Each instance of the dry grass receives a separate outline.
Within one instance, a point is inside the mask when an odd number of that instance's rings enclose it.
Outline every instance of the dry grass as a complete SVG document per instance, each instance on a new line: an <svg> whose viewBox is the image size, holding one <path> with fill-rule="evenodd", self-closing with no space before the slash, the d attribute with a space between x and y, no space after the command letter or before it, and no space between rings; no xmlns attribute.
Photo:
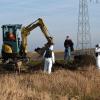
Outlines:
<svg viewBox="0 0 100 100"><path fill-rule="evenodd" d="M96 70L95 68L95 71L93 65L92 67L90 66L87 70L79 71L81 70L73 71L62 69L55 70L51 75L45 74L40 70L41 71L31 73L31 74L23 73L20 75L16 75L15 73L5 74L1 74L0 77L0 100L100 100L100 71Z"/></svg>

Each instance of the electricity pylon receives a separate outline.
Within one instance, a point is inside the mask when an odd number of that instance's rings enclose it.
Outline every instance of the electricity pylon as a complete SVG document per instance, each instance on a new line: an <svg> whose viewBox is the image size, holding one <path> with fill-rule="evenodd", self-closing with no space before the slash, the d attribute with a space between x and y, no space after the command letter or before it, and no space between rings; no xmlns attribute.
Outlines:
<svg viewBox="0 0 100 100"><path fill-rule="evenodd" d="M77 49L83 50L81 51L84 52L84 50L91 48L91 39L90 28L89 19L88 8L88 4L87 0L79 0L79 10L78 21L78 25L77 40Z"/></svg>

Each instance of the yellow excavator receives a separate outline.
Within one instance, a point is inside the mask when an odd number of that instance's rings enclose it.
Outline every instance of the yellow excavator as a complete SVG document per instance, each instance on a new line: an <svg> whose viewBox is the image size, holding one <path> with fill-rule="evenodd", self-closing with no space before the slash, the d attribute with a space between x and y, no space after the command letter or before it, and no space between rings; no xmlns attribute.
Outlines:
<svg viewBox="0 0 100 100"><path fill-rule="evenodd" d="M42 19L40 18L38 19L32 23L25 27L23 27L21 31L22 41L23 53L27 53L27 37L30 33L30 31L31 31L37 27L40 27L41 30L47 40L47 43L43 46L45 47L35 49L35 51L39 53L41 55L42 55L46 47L47 47L53 43L53 39L50 35L49 37L49 32Z"/></svg>
<svg viewBox="0 0 100 100"><path fill-rule="evenodd" d="M28 58L27 55L27 38L30 34L31 31L37 27L41 27L40 28L43 34L47 40L47 42L42 48L38 48L34 50L39 53L41 55L42 55L44 51L47 47L53 43L53 39L50 35L49 37L49 33L48 30L46 26L41 18L38 18L37 20L30 24L24 27L23 28L21 24L15 24L11 25L13 24L2 25L3 41L1 53L2 57L0 58L2 58L2 62L4 63L6 62L8 63L12 61L13 62L17 62L18 60L22 60L22 61L27 59ZM19 38L18 33L22 34L21 35L21 39ZM19 32L20 30L21 32L21 33ZM23 39L22 40L22 41L19 40Z"/></svg>

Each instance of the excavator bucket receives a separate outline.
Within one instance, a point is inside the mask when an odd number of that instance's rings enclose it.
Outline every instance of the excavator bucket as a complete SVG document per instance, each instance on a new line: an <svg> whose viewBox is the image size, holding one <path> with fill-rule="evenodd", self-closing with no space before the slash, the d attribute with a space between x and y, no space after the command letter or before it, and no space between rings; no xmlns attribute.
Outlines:
<svg viewBox="0 0 100 100"><path fill-rule="evenodd" d="M45 44L44 45L42 48L39 47L35 49L35 52L39 53L38 54L42 56L47 48L50 47L51 43L48 42Z"/></svg>

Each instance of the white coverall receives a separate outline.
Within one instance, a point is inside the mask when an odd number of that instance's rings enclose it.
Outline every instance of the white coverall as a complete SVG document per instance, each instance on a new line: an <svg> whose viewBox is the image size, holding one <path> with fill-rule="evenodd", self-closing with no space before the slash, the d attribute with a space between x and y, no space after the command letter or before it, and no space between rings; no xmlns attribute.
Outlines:
<svg viewBox="0 0 100 100"><path fill-rule="evenodd" d="M49 58L45 58L44 56L46 52L45 50L43 57L44 61L44 72L48 72L49 75L51 72L52 67L55 62L55 56L53 51L53 45L51 45L49 49L51 49L52 51L52 56Z"/></svg>
<svg viewBox="0 0 100 100"><path fill-rule="evenodd" d="M97 53L96 60L96 64L99 70L100 68L100 47L96 47L95 50L96 55Z"/></svg>

